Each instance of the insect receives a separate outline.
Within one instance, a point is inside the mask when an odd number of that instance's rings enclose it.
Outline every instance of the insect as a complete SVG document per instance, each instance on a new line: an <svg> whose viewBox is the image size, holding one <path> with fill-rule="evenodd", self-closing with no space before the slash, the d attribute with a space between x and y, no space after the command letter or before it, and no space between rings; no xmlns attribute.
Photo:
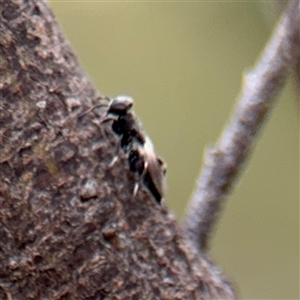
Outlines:
<svg viewBox="0 0 300 300"><path fill-rule="evenodd" d="M160 203L164 195L165 187L165 182L166 166L162 159L156 156L153 145L149 137L143 132L142 128L134 114L130 110L133 105L133 100L131 97L119 95L109 102L105 117L102 119L101 124L112 120L112 129L120 138L117 145L116 154L109 165L112 166L117 161L120 148L127 155L130 171L138 174L139 178L135 185L133 193L135 196L139 188L142 184L147 187L157 202ZM103 103L96 105L82 113L79 117L82 117L97 107L106 106L108 105Z"/></svg>
<svg viewBox="0 0 300 300"><path fill-rule="evenodd" d="M113 165L117 158L120 148L122 148L126 154L128 153L134 141L142 145L145 143L146 137L144 133L142 132L141 127L138 123L136 118L133 114L129 112L133 105L133 100L131 97L125 96L120 95L110 101L108 108L106 112L106 116L102 119L101 123L112 121L112 128L115 133L121 137L118 143L116 151L116 155L110 165ZM79 119L97 107L106 106L108 105L101 103L94 106L79 115ZM109 98L105 98L106 100Z"/></svg>
<svg viewBox="0 0 300 300"><path fill-rule="evenodd" d="M158 203L160 203L164 195L165 184L164 183L164 179L166 172L166 167L163 161L155 155L153 144L150 139L142 130L141 126L133 113L129 112L133 105L133 99L126 96L119 96L112 100L107 109L107 115L102 122L106 122L112 120L112 128L115 133L120 136L117 147L117 153L110 165L112 165L118 160L118 152L122 149L127 156L130 170L139 175L139 179L135 185L133 194L135 195L142 184L146 186Z"/></svg>
<svg viewBox="0 0 300 300"><path fill-rule="evenodd" d="M105 122L113 120L112 124L112 128L115 133L120 136L117 148L117 155L121 147L127 154L132 147L134 142L135 142L141 145L144 145L146 141L146 135L142 132L141 127L138 123L136 117L129 111L133 104L133 99L129 97L125 96L119 96L112 100L109 106L107 112L107 116L101 122Z"/></svg>

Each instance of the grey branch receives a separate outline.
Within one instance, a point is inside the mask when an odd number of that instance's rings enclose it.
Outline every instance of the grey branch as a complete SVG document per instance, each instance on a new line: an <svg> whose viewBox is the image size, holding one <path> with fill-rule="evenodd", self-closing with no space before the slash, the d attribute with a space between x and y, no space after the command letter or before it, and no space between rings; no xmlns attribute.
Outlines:
<svg viewBox="0 0 300 300"><path fill-rule="evenodd" d="M104 106L85 112L94 105L107 102L105 97L96 92L61 33L52 13L44 0L0 0L0 299L166 299L236 299L235 292L230 284L208 257L197 253L165 206L159 206L146 190L140 189L135 197L132 192L137 178L129 169L126 157L121 151L117 162L111 167L110 163L116 152L117 138L109 124L99 122L106 112Z"/></svg>
<svg viewBox="0 0 300 300"><path fill-rule="evenodd" d="M236 109L228 124L216 145L207 151L206 155L205 164L198 180L198 186L192 198L184 223L184 229L186 234L198 250L202 252L208 249L210 235L217 220L218 214L224 202L244 164L257 140L257 136L267 115L270 111L276 98L286 81L289 74L299 61L300 55L300 5L298 0L290 2L279 23L261 58L254 69L244 77L242 89Z"/></svg>

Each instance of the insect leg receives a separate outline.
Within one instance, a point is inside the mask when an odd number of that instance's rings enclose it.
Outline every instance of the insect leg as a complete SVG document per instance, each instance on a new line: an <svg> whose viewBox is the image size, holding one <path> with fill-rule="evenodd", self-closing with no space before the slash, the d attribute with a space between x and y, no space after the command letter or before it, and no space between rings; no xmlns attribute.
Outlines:
<svg viewBox="0 0 300 300"><path fill-rule="evenodd" d="M109 167L111 167L115 164L119 157L118 155L121 147L121 140L118 140L118 141L115 154L112 160L109 165Z"/></svg>
<svg viewBox="0 0 300 300"><path fill-rule="evenodd" d="M87 114L95 109L95 108L103 106L107 106L106 104L100 103L102 104L97 104L88 109L80 114L79 114L78 118L80 119L81 118Z"/></svg>
<svg viewBox="0 0 300 300"><path fill-rule="evenodd" d="M142 181L142 178L145 168L147 165L143 157L144 156L141 156L138 150L134 149L130 151L128 159L130 170L130 171L138 173L139 177L139 179L135 184L134 191L133 189L133 193L134 197L136 195L140 185Z"/></svg>
<svg viewBox="0 0 300 300"><path fill-rule="evenodd" d="M140 186L143 184L145 176L147 172L148 166L148 162L146 161L144 161L143 170L141 174L139 174L139 178L138 180L135 184L134 191L133 190L133 194L135 197L137 193Z"/></svg>

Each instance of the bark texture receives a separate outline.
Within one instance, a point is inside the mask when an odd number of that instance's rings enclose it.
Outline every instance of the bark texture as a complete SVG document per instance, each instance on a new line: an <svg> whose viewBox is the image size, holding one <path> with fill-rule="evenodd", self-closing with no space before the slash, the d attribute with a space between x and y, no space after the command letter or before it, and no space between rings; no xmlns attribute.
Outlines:
<svg viewBox="0 0 300 300"><path fill-rule="evenodd" d="M164 204L160 207L146 190L140 189L136 197L131 194L137 177L129 171L126 156L120 151L120 159L110 168L110 162L115 153L117 138L110 125L99 121L105 113L105 107L100 107L81 117L82 113L100 101L107 103L106 99L95 91L68 44L64 39L48 5L42 0L0 0L0 299L236 299L235 294L231 285L223 276L220 271L206 256L199 254L183 236L182 231Z"/></svg>

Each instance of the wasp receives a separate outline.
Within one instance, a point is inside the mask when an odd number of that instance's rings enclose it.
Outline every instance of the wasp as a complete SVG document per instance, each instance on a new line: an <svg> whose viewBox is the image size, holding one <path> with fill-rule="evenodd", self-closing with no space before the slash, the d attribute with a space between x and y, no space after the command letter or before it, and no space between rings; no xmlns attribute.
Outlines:
<svg viewBox="0 0 300 300"><path fill-rule="evenodd" d="M127 156L129 165L130 171L138 174L139 178L134 188L133 194L136 195L139 188L142 184L147 187L157 202L161 203L163 196L164 198L166 166L162 159L156 156L153 145L149 137L143 132L142 128L134 114L130 111L133 105L133 99L127 96L118 96L110 102L107 111L106 116L101 122L106 122L112 120L112 129L120 137L117 148L117 153L122 149ZM116 154L110 165L113 165L118 158Z"/></svg>
<svg viewBox="0 0 300 300"><path fill-rule="evenodd" d="M120 138L117 149L118 154L119 148L123 149L125 153L128 153L132 147L134 142L142 146L146 143L146 136L143 132L140 125L137 120L134 114L129 111L133 105L133 99L129 97L125 96L119 96L112 100L108 107L106 117L101 122L106 122L112 120L112 128L115 133L120 136Z"/></svg>

